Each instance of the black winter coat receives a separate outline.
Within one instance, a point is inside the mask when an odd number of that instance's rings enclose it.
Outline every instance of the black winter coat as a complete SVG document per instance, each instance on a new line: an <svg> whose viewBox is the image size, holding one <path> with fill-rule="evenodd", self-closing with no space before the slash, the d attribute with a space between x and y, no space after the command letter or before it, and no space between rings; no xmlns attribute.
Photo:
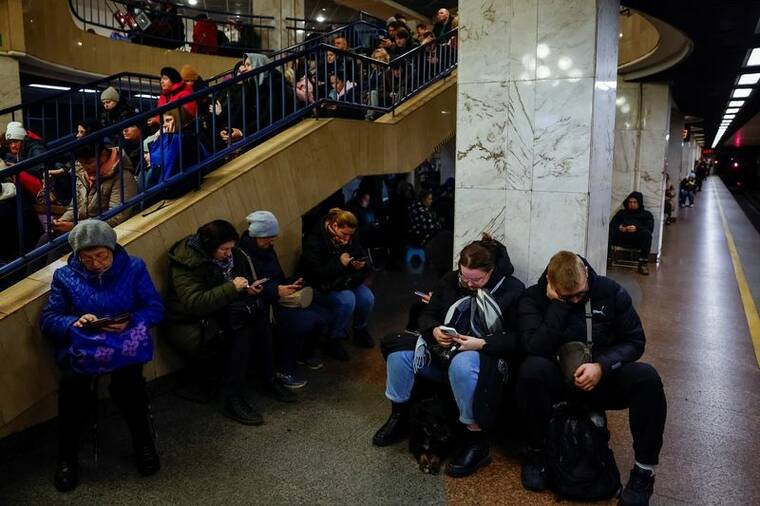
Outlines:
<svg viewBox="0 0 760 506"><path fill-rule="evenodd" d="M288 284L274 248L264 249L257 247L256 243L254 238L250 237L249 232L245 231L242 235L239 242L239 247L250 257L258 279L268 278L261 293L262 299L268 304L275 304L279 299L278 286Z"/></svg>
<svg viewBox="0 0 760 506"><path fill-rule="evenodd" d="M626 290L612 279L598 275L583 258L588 270L589 297L593 315L592 321L593 361L601 364L604 374L637 360L642 356L645 346L645 335L638 315ZM546 296L547 278L544 271L537 284L527 289L519 304L519 325L523 349L527 354L551 358L555 357L560 346L566 342L586 340L585 299L576 305L550 299Z"/></svg>
<svg viewBox="0 0 760 506"><path fill-rule="evenodd" d="M641 192L634 191L629 194L623 202L623 208L616 213L610 222L610 232L616 231L620 225L632 225L636 226L638 230L646 230L651 233L654 229L654 219L652 214L644 208L643 196ZM630 198L634 198L638 201L639 207L635 210L628 210L627 203Z"/></svg>
<svg viewBox="0 0 760 506"><path fill-rule="evenodd" d="M326 229L326 219L321 219L303 240L302 253L297 271L304 277L305 284L321 291L340 290L354 288L363 282L369 274L368 264L364 269L358 271L350 266L343 266L339 258L344 252L357 259L367 255L359 240L358 233L354 233L347 245L337 246Z"/></svg>
<svg viewBox="0 0 760 506"><path fill-rule="evenodd" d="M473 407L475 418L481 426L489 428L496 424L503 392L501 386L501 376L498 370L498 358L511 358L518 349L519 338L517 323L517 304L524 290L523 282L512 276L514 270L505 247L501 246L497 263L489 281L485 288L491 290L504 277L504 282L492 295L498 304L504 317L503 332L490 335L485 338L487 342L480 352L480 369ZM428 344L436 344L432 329L443 324L449 307L459 299L472 293L460 287L458 270L445 274L434 289L432 298L420 317L419 325L422 336Z"/></svg>

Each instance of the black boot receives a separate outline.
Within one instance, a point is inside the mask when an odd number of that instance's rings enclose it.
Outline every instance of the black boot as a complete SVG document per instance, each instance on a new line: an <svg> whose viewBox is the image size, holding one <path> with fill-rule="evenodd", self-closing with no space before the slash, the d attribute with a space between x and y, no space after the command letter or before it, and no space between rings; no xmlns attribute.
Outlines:
<svg viewBox="0 0 760 506"><path fill-rule="evenodd" d="M452 459L449 463L446 471L449 476L456 477L464 477L475 473L478 469L491 463L490 448L489 444L483 431L476 431L464 430L465 444L464 446Z"/></svg>
<svg viewBox="0 0 760 506"><path fill-rule="evenodd" d="M537 449L529 449L522 466L521 473L521 481L524 488L533 491L544 491L548 489L548 482L546 470L545 457L543 450Z"/></svg>
<svg viewBox="0 0 760 506"><path fill-rule="evenodd" d="M78 486L78 463L76 458L70 459L60 458L58 461L54 477L54 487L60 492L67 492L72 490Z"/></svg>
<svg viewBox="0 0 760 506"><path fill-rule="evenodd" d="M642 468L637 465L634 465L628 482L622 492L618 504L622 506L648 506L650 497L653 493L653 488L655 480L654 474L650 471Z"/></svg>
<svg viewBox="0 0 760 506"><path fill-rule="evenodd" d="M142 442L135 442L136 461L138 472L143 476L150 476L155 474L160 468L160 460L156 450L155 445L152 439L148 439Z"/></svg>
<svg viewBox="0 0 760 506"><path fill-rule="evenodd" d="M375 446L383 447L391 445L405 439L408 435L409 402L397 403L392 403L392 411L389 417L385 423L375 434L372 441Z"/></svg>

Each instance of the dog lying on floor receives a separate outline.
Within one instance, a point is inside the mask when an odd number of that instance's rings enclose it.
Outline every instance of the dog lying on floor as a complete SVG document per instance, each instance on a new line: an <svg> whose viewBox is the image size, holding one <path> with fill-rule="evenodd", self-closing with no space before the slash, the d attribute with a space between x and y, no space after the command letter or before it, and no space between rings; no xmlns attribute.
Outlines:
<svg viewBox="0 0 760 506"><path fill-rule="evenodd" d="M446 415L445 405L439 398L428 398L416 402L412 408L410 421L409 442L409 449L416 459L422 472L430 474L438 474L443 462L451 451L452 439L452 433Z"/></svg>

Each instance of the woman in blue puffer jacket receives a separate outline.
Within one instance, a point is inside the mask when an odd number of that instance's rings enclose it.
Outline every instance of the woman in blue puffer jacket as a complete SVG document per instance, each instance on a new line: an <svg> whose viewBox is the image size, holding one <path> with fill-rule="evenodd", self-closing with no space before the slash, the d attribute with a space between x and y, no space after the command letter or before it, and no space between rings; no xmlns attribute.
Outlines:
<svg viewBox="0 0 760 506"><path fill-rule="evenodd" d="M61 370L59 389L59 453L54 482L59 491L70 491L78 485L77 460L79 434L90 411L92 383L96 376L111 373L109 389L113 400L123 415L132 435L138 470L144 477L156 473L160 467L151 432L148 416L148 400L142 368L153 357L153 345L149 329L161 321L163 314L163 304L143 261L129 255L116 241L116 234L109 224L98 220L83 220L69 234L68 240L73 250L67 265L55 271L47 304L41 315L41 328L44 335L54 343L56 360Z"/></svg>

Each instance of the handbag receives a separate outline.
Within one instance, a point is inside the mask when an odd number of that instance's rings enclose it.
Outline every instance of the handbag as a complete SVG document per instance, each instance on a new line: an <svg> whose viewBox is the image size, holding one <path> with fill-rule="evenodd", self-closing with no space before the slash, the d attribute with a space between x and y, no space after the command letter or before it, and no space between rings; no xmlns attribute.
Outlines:
<svg viewBox="0 0 760 506"><path fill-rule="evenodd" d="M309 307L312 302L314 293L312 287L305 287L289 295L280 298L278 302L280 306L288 308L304 309Z"/></svg>
<svg viewBox="0 0 760 506"><path fill-rule="evenodd" d="M226 309L227 323L232 330L237 330L243 327L247 323L255 319L263 308L260 297L256 295L247 295L242 298L237 299L229 304ZM257 279L256 271L250 258L246 253L241 250L241 252L247 261L249 266L253 282Z"/></svg>
<svg viewBox="0 0 760 506"><path fill-rule="evenodd" d="M591 301L587 300L585 307L586 331L586 341L572 341L564 344L558 349L557 358L563 377L568 384L574 384L574 374L579 366L592 361L592 350L593 346L592 333L592 318Z"/></svg>
<svg viewBox="0 0 760 506"><path fill-rule="evenodd" d="M71 367L75 372L91 376L105 374L129 365L146 363L153 359L154 345L148 329L143 322L138 322L122 332L110 332L100 329L91 329L71 327L71 344L69 348L70 363Z"/></svg>

